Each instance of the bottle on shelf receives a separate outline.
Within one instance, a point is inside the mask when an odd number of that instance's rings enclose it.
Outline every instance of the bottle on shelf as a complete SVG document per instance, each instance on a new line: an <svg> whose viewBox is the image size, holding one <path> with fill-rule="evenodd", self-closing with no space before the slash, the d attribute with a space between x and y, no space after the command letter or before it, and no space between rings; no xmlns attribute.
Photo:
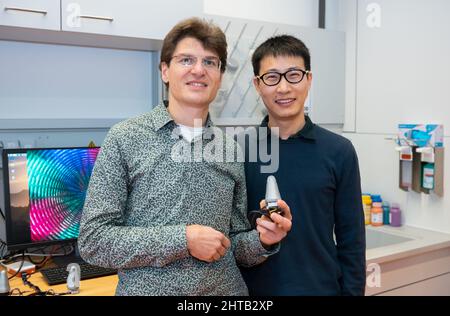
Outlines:
<svg viewBox="0 0 450 316"><path fill-rule="evenodd" d="M401 210L398 204L396 203L392 203L390 211L390 225L394 227L399 227L402 225L402 221L401 219L402 217Z"/></svg>
<svg viewBox="0 0 450 316"><path fill-rule="evenodd" d="M374 202L372 203L371 216L371 225L374 226L382 226L383 224L383 214L382 203L380 202Z"/></svg>
<svg viewBox="0 0 450 316"><path fill-rule="evenodd" d="M390 206L388 202L387 201L383 201L382 205L383 213L383 225L389 225L390 223Z"/></svg>
<svg viewBox="0 0 450 316"><path fill-rule="evenodd" d="M363 194L362 197L363 209L364 211L365 225L370 225L371 219L371 211L372 203L371 196L367 194Z"/></svg>

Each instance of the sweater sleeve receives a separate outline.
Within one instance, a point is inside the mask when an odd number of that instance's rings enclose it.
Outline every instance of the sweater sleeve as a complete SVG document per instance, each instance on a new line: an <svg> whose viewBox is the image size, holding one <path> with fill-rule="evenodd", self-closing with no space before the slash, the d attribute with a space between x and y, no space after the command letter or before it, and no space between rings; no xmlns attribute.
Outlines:
<svg viewBox="0 0 450 316"><path fill-rule="evenodd" d="M340 158L341 164L340 175L338 176L335 203L335 229L338 259L342 275L339 281L342 295L364 295L365 291L366 270L365 265L365 230L364 215L361 200L361 193L360 176L357 156L352 144L348 142L345 152Z"/></svg>
<svg viewBox="0 0 450 316"><path fill-rule="evenodd" d="M266 250L262 245L259 237L259 233L256 229L252 229L247 217L247 200L246 185L244 169L244 164L240 163L241 167L238 178L235 185L233 207L231 219L231 226L230 235L235 257L239 265L246 267L257 265L265 261L267 257L278 252L279 250L279 243L270 250Z"/></svg>
<svg viewBox="0 0 450 316"><path fill-rule="evenodd" d="M120 269L147 266L153 266L160 267L189 256L187 245L184 225L178 225L158 227L137 227L125 226L124 218L126 210L129 187L128 180L127 165L122 156L120 145L115 136L113 128L108 134L97 158L90 181L81 221L78 242L80 253L84 260L95 265Z"/></svg>

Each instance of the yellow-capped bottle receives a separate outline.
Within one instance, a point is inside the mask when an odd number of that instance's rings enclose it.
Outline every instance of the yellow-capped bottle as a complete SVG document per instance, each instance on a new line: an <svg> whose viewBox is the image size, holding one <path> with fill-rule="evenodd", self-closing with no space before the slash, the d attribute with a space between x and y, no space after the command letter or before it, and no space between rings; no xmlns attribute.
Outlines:
<svg viewBox="0 0 450 316"><path fill-rule="evenodd" d="M362 197L363 209L364 211L365 225L370 225L371 223L371 214L372 204L372 200L370 195L363 195Z"/></svg>

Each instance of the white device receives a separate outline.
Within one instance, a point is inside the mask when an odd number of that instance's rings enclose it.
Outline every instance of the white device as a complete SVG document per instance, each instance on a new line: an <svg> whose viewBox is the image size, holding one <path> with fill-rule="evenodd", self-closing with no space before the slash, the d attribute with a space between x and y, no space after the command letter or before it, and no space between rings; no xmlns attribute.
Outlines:
<svg viewBox="0 0 450 316"><path fill-rule="evenodd" d="M36 269L35 265L28 261L18 261L20 262L16 262L9 264L5 265L6 269L7 269L8 273L13 274L11 275L17 274L17 277L21 277L21 273L26 272L24 273L30 274L34 273Z"/></svg>
<svg viewBox="0 0 450 316"><path fill-rule="evenodd" d="M70 263L67 267L67 272L68 270L69 274L67 278L67 287L69 291L73 294L75 294L79 293L80 283L81 274L81 270L79 264L75 263Z"/></svg>

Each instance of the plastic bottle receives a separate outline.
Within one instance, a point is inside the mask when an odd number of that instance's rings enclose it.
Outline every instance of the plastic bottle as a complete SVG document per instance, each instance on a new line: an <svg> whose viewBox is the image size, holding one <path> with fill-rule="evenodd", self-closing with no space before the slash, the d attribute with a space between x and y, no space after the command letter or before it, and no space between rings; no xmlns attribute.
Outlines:
<svg viewBox="0 0 450 316"><path fill-rule="evenodd" d="M382 203L380 202L374 202L372 203L371 216L371 225L374 226L382 226L383 224L383 214Z"/></svg>
<svg viewBox="0 0 450 316"><path fill-rule="evenodd" d="M365 225L369 225L370 224L371 216L371 211L372 201L370 195L363 195L362 198L364 214L365 221Z"/></svg>
<svg viewBox="0 0 450 316"><path fill-rule="evenodd" d="M428 163L423 165L422 174L422 187L426 189L433 190L434 188L434 164L430 163Z"/></svg>
<svg viewBox="0 0 450 316"><path fill-rule="evenodd" d="M383 225L389 225L390 223L390 207L388 202L384 201L383 201L382 205L383 213Z"/></svg>
<svg viewBox="0 0 450 316"><path fill-rule="evenodd" d="M400 208L398 204L394 203L392 203L390 211L390 225L394 227L399 227L403 224L402 223L401 217L402 217Z"/></svg>
<svg viewBox="0 0 450 316"><path fill-rule="evenodd" d="M379 202L381 203L382 201L382 199L380 195L371 195L372 203Z"/></svg>

